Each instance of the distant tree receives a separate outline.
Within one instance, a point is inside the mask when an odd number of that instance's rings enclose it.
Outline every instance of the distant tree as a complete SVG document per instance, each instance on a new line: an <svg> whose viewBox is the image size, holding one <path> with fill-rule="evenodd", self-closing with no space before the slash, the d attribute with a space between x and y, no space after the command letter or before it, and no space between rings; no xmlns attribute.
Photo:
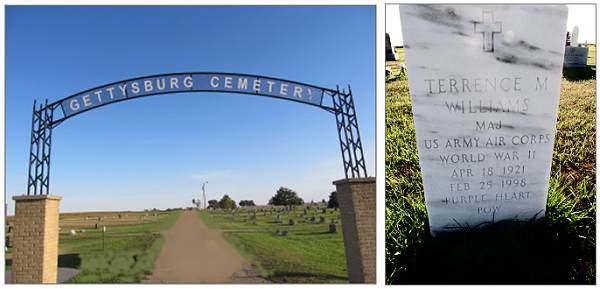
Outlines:
<svg viewBox="0 0 600 289"><path fill-rule="evenodd" d="M269 204L270 205L286 206L292 209L294 205L301 205L304 203L303 199L298 196L296 192L288 188L280 187L277 191L275 195L270 199Z"/></svg>
<svg viewBox="0 0 600 289"><path fill-rule="evenodd" d="M339 204L337 198L337 193L338 192L334 191L329 195L329 200L327 206L329 208L338 208L339 206Z"/></svg>
<svg viewBox="0 0 600 289"><path fill-rule="evenodd" d="M222 209L235 209L237 206L234 200L230 198L226 193L218 203L218 207Z"/></svg>
<svg viewBox="0 0 600 289"><path fill-rule="evenodd" d="M239 202L239 206L242 207L247 207L256 206L253 200L242 200Z"/></svg>
<svg viewBox="0 0 600 289"><path fill-rule="evenodd" d="M208 203L208 207L206 208L211 209L211 208L213 209L217 209L218 207L218 201L216 200L209 200Z"/></svg>

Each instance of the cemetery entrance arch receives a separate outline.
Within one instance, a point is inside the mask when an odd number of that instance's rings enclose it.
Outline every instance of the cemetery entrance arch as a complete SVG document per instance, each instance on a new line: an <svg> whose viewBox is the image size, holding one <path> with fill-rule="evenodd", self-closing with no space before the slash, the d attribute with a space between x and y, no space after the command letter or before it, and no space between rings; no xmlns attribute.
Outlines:
<svg viewBox="0 0 600 289"><path fill-rule="evenodd" d="M142 97L171 93L196 92L212 92L250 94L282 99L314 106L334 115L342 157L345 179L334 182L337 187L341 214L349 278L351 282L375 283L375 178L368 178L352 92L350 87L340 90L339 86L333 89L277 78L246 74L201 72L152 75L124 80L86 90L50 103L46 100L39 104L34 101L33 107L27 190L27 195L16 196L14 246L12 280L18 283L56 283L56 257L58 245L58 204L60 197L50 195L50 174L52 135L53 129L67 120L79 114L110 104Z"/></svg>
<svg viewBox="0 0 600 289"><path fill-rule="evenodd" d="M27 195L49 194L52 133L53 129L66 120L79 114L105 105L142 97L170 93L193 92L217 92L249 94L258 95L298 102L317 107L335 115L344 171L346 178L367 177L366 168L352 93L350 87L346 90L324 88L308 84L276 78L244 74L192 72L146 76L116 82L94 88L72 95L51 103L46 102L36 106L35 100L33 108Z"/></svg>

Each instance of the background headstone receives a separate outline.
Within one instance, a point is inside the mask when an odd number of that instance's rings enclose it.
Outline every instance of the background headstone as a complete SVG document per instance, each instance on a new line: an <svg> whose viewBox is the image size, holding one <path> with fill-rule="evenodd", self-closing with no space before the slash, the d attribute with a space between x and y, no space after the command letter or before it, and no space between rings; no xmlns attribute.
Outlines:
<svg viewBox="0 0 600 289"><path fill-rule="evenodd" d="M588 51L588 47L579 47L569 46L565 48L564 63L564 67L569 68L586 67L587 65Z"/></svg>
<svg viewBox="0 0 600 289"><path fill-rule="evenodd" d="M574 47L578 47L579 45L578 37L579 33L579 27L577 26L575 26L571 35L571 43L570 45Z"/></svg>
<svg viewBox="0 0 600 289"><path fill-rule="evenodd" d="M337 227L336 223L333 223L333 222L329 224L329 232L332 233L336 233L337 231Z"/></svg>
<svg viewBox="0 0 600 289"><path fill-rule="evenodd" d="M386 53L386 61L395 61L396 59L393 48L391 44L391 42L390 37L388 33L386 33L385 45Z"/></svg>
<svg viewBox="0 0 600 289"><path fill-rule="evenodd" d="M587 67L588 49L587 47L579 47L578 34L579 36L579 27L575 26L571 34L571 39L567 46L565 50L564 63L565 68L572 68Z"/></svg>
<svg viewBox="0 0 600 289"><path fill-rule="evenodd" d="M418 150L430 227L432 234L450 232L504 220L530 220L544 216L552 156L565 41L567 9L561 5L400 5L403 36L413 114L416 128Z"/></svg>

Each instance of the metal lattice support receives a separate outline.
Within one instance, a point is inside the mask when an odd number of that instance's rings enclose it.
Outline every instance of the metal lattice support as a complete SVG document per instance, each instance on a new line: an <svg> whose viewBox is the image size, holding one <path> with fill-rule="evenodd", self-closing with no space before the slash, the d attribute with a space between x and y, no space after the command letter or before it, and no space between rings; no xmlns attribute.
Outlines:
<svg viewBox="0 0 600 289"><path fill-rule="evenodd" d="M367 177L367 173L364 158L363 150L358 125L352 93L349 86L347 94L344 90L340 92L338 85L336 92L332 96L337 126L338 135L342 154L343 165L346 178L360 178L362 173L362 177Z"/></svg>
<svg viewBox="0 0 600 289"><path fill-rule="evenodd" d="M51 145L53 121L54 109L48 105L47 99L44 105L40 104L38 109L36 109L36 103L34 100L33 111L30 150L29 160L28 179L27 195L36 195L49 194L50 170L50 165Z"/></svg>

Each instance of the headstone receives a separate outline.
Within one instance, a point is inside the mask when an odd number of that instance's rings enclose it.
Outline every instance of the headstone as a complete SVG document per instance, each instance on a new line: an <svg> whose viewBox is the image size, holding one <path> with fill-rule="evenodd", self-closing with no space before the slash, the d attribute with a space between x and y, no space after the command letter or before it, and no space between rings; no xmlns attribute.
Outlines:
<svg viewBox="0 0 600 289"><path fill-rule="evenodd" d="M336 233L337 231L337 227L336 223L333 223L333 222L329 224L329 233Z"/></svg>
<svg viewBox="0 0 600 289"><path fill-rule="evenodd" d="M390 37L388 33L386 33L385 43L386 55L386 61L395 61L396 59L391 43Z"/></svg>
<svg viewBox="0 0 600 289"><path fill-rule="evenodd" d="M564 66L568 68L587 67L588 47L580 47L568 46L565 49L564 62Z"/></svg>
<svg viewBox="0 0 600 289"><path fill-rule="evenodd" d="M579 32L579 27L575 26L571 34L571 38L565 50L564 65L565 67L570 68L585 67L587 66L588 48L586 47L579 47L579 42L578 38Z"/></svg>
<svg viewBox="0 0 600 289"><path fill-rule="evenodd" d="M575 26L571 35L571 41L570 46L577 47L579 46L579 42L578 38L579 32L579 27L577 26Z"/></svg>
<svg viewBox="0 0 600 289"><path fill-rule="evenodd" d="M563 5L400 5L403 36L421 172L423 177L426 204L431 232L435 235L483 225L503 220L520 220L527 221L544 216L552 156L562 69L567 8Z"/></svg>
<svg viewBox="0 0 600 289"><path fill-rule="evenodd" d="M319 221L319 223L324 223L325 221L325 217L324 216L320 216Z"/></svg>
<svg viewBox="0 0 600 289"><path fill-rule="evenodd" d="M295 225L295 221L293 219L289 219L288 224L288 225L292 226Z"/></svg>
<svg viewBox="0 0 600 289"><path fill-rule="evenodd" d="M75 230L70 230L70 235L75 236L77 234Z"/></svg>

